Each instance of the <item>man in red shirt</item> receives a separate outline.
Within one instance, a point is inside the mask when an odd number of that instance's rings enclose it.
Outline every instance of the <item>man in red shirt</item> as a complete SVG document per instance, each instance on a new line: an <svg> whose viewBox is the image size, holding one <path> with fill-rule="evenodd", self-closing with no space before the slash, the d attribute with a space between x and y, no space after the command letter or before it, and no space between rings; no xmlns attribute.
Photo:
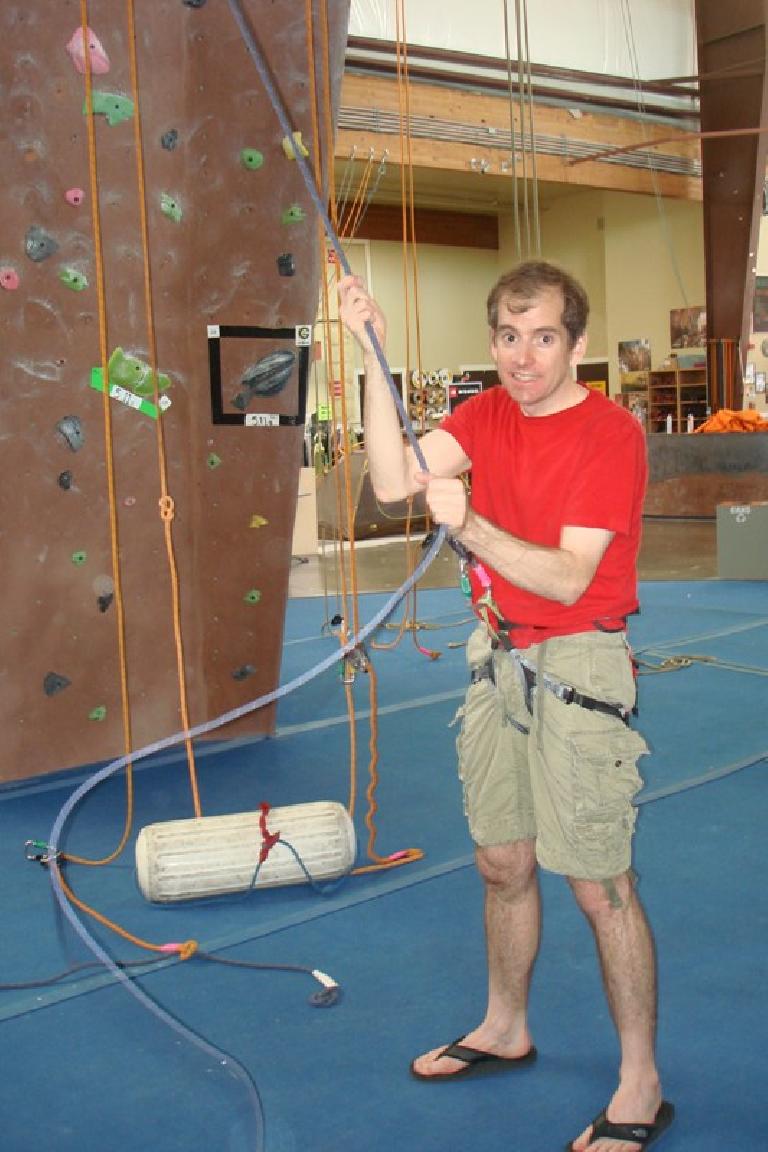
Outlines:
<svg viewBox="0 0 768 1152"><path fill-rule="evenodd" d="M424 489L431 514L474 558L467 573L481 625L467 643L471 677L457 747L467 816L484 885L489 982L487 1013L478 1027L453 1044L434 1049L412 1062L411 1072L424 1081L530 1065L537 1055L527 1024L528 989L541 933L537 865L565 876L595 935L605 990L621 1046L620 1083L606 1108L569 1147L574 1152L634 1152L653 1143L671 1123L675 1110L663 1099L655 1060L656 984L652 936L636 892L630 865L634 818L633 797L642 784L635 765L647 746L626 722L636 699L624 618L637 608L636 568L646 476L645 447L641 427L626 411L575 381L573 369L585 351L589 303L581 285L555 265L531 260L501 277L489 295L487 305L491 351L501 385L470 399L419 441L427 472L403 442L397 411L366 326L369 322L383 348L386 320L357 277L340 283L341 318L363 347L366 381L365 436L373 488L385 503ZM471 499L460 475L471 470Z"/></svg>

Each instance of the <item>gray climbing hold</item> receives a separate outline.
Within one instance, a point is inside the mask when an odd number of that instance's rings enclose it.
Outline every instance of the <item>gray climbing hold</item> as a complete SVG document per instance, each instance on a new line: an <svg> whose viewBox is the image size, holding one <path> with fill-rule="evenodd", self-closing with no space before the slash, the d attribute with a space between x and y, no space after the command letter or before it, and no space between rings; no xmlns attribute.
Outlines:
<svg viewBox="0 0 768 1152"><path fill-rule="evenodd" d="M295 259L291 253L283 253L277 257L277 266L279 274L284 277L290 277L294 275L296 271Z"/></svg>
<svg viewBox="0 0 768 1152"><path fill-rule="evenodd" d="M33 262L41 262L53 255L58 250L59 245L55 238L37 225L33 225L28 230L25 237L25 253Z"/></svg>
<svg viewBox="0 0 768 1152"><path fill-rule="evenodd" d="M172 151L176 148L179 136L178 132L175 128L167 131L161 136L161 145L165 150Z"/></svg>
<svg viewBox="0 0 768 1152"><path fill-rule="evenodd" d="M105 613L111 605L114 599L114 594L110 592L102 595L98 596L97 602L98 608L101 613Z"/></svg>
<svg viewBox="0 0 768 1152"><path fill-rule="evenodd" d="M241 380L242 389L232 400L233 406L242 411L246 410L250 402L255 396L266 397L275 395L283 390L292 374L295 361L295 352L291 350L282 350L271 353L254 364L246 371Z"/></svg>
<svg viewBox="0 0 768 1152"><path fill-rule="evenodd" d="M232 677L237 681L244 681L256 672L256 668L251 664L244 664L232 672Z"/></svg>
<svg viewBox="0 0 768 1152"><path fill-rule="evenodd" d="M56 431L65 444L74 452L78 451L82 448L84 441L84 431L80 420L77 416L69 415L61 419L56 426Z"/></svg>
<svg viewBox="0 0 768 1152"><path fill-rule="evenodd" d="M50 672L44 677L43 684L43 689L46 696L50 697L55 695L65 689L71 684L71 680L65 676L54 672Z"/></svg>
<svg viewBox="0 0 768 1152"><path fill-rule="evenodd" d="M73 482L73 475L71 471L67 470L60 473L58 477L58 483L59 487L66 491L71 489Z"/></svg>

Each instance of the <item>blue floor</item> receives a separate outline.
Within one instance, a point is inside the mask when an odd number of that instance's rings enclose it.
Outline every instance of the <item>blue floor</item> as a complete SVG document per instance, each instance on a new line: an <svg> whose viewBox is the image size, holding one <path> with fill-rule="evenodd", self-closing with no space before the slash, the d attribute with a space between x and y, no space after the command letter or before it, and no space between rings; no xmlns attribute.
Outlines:
<svg viewBox="0 0 768 1152"><path fill-rule="evenodd" d="M416 1084L406 1072L413 1055L471 1029L484 1008L485 985L480 896L455 775L453 717L462 694L467 616L459 593L436 590L419 594L420 620L440 627L419 633L420 641L442 653L436 662L421 656L407 635L393 652L373 653L379 692L378 850L384 854L418 846L425 858L400 870L349 878L325 896L304 887L257 891L242 898L165 908L147 905L134 884L132 844L118 863L103 869L68 868L78 895L136 934L157 942L195 938L204 952L224 959L322 969L342 985L341 1001L323 1009L308 1002L319 986L307 972L241 969L200 958L146 967L136 981L155 1003L201 1038L202 1049L149 1013L102 965L77 970L51 986L0 991L2 1152L46 1146L61 1152L209 1149L236 1152L443 1152L447 1149L559 1150L598 1111L613 1091L617 1053L600 986L591 938L560 878L544 875L545 932L534 981L531 1022L540 1056L536 1067L507 1076L447 1085ZM765 883L768 733L764 720L768 666L768 592L765 583L644 584L641 614L632 621L632 642L642 661L640 725L653 750L644 760L635 862L661 960L659 1057L667 1094L679 1111L662 1147L674 1150L764 1152L762 1042L768 1018L762 985L768 909ZM335 668L280 702L276 739L204 745L197 758L205 815L318 799L347 800L350 748L343 688ZM40 980L95 959L57 908L46 869L24 859L24 841L46 838L63 804L88 774L84 770L0 791L0 849L3 921L2 985ZM124 785L119 773L85 795L66 825L66 850L96 856L111 850L123 829ZM172 751L136 765L136 831L146 824L191 815L184 759ZM282 677L286 682L332 652L337 640L322 633L322 602L290 601ZM368 685L363 675L355 683L360 790L357 818L360 863L364 863ZM145 963L148 954L87 921L87 928L115 960ZM704 658L670 672L647 670L681 656ZM385 597L363 596L360 618L371 619Z"/></svg>

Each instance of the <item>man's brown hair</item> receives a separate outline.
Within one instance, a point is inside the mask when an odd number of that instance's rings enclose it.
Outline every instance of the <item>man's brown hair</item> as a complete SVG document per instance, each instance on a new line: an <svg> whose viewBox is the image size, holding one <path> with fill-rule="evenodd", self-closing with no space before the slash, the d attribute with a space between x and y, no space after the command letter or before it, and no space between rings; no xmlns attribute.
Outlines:
<svg viewBox="0 0 768 1152"><path fill-rule="evenodd" d="M489 293L487 300L487 314L489 327L495 332L498 326L499 305L503 300L514 313L527 311L544 291L551 289L560 290L563 298L562 322L568 334L570 346L573 347L586 330L589 313L589 301L585 290L577 280L559 266L543 261L527 261L516 266L501 276Z"/></svg>

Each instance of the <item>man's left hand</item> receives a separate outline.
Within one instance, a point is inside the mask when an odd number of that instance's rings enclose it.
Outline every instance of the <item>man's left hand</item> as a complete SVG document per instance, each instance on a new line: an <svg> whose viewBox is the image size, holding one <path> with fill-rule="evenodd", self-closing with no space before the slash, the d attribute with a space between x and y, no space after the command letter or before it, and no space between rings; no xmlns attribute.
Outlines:
<svg viewBox="0 0 768 1152"><path fill-rule="evenodd" d="M431 514L436 523L442 525L451 532L459 532L465 526L469 510L467 492L462 480L457 478L436 478L425 472L417 472L415 478L425 491L426 501Z"/></svg>

